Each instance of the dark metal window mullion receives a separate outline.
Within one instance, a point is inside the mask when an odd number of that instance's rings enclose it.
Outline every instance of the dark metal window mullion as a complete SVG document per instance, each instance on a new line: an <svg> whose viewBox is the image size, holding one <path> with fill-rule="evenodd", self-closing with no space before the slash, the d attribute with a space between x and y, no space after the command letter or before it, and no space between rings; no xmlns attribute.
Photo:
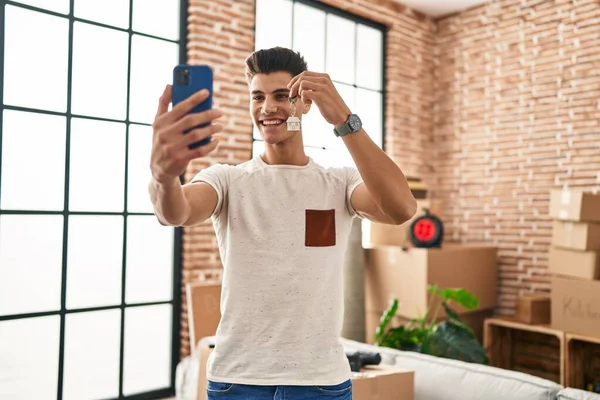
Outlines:
<svg viewBox="0 0 600 400"><path fill-rule="evenodd" d="M63 117L66 113L56 111L40 109L20 106L4 105L4 108L8 110L27 112L34 113L38 113L48 115L59 116ZM88 115L74 114L70 114L74 118L81 119L85 119L106 122L123 123L126 122L122 119L116 119L112 118L102 117ZM139 122L131 122L140 125L151 126L151 123ZM134 33L138 36L140 34Z"/></svg>
<svg viewBox="0 0 600 400"><path fill-rule="evenodd" d="M181 354L181 337L182 289L183 247L183 227L174 228L173 274L172 303L172 329L171 333L172 337L171 362L171 387L175 388L176 370ZM180 19L179 28L179 64L188 64L188 58L187 48L188 40L188 20L189 0L180 0L180 10L179 15ZM185 173L179 178L182 185L185 181ZM190 347L195 345L190 342Z"/></svg>
<svg viewBox="0 0 600 400"><path fill-rule="evenodd" d="M4 209L0 212L3 214L12 215L78 215L90 216L88 215L101 216L151 216L155 215L154 213L142 212L114 212L92 211L59 211L37 210L16 210Z"/></svg>
<svg viewBox="0 0 600 400"><path fill-rule="evenodd" d="M127 251L128 208L128 161L130 124L130 104L132 49L133 0L129 0L128 44L127 78L126 101L126 124L124 176L124 195L123 210L125 214L123 217L123 234L121 284L121 297L120 334L119 367L119 386L118 393L119 399L124 399L123 390L124 379L125 325L126 297Z"/></svg>
<svg viewBox="0 0 600 400"><path fill-rule="evenodd" d="M65 346L66 318L67 273L68 255L69 201L70 160L71 119L72 91L73 49L73 39L74 23L72 18L73 14L75 0L70 0L69 21L68 52L67 77L67 107L66 118L65 163L63 225L63 241L61 283L60 331L59 335L59 355L58 370L57 393L57 399L62 400L63 396L64 370Z"/></svg>
<svg viewBox="0 0 600 400"><path fill-rule="evenodd" d="M39 318L37 317L55 316L60 315L62 311L47 311L18 314L13 314L0 316L0 321L6 321L18 319ZM90 307L66 310L64 314L73 314L100 311L119 309L122 307L118 304L114 305ZM136 303L127 305L128 308L147 306L160 305L173 304L172 299L167 301L160 301L144 303Z"/></svg>

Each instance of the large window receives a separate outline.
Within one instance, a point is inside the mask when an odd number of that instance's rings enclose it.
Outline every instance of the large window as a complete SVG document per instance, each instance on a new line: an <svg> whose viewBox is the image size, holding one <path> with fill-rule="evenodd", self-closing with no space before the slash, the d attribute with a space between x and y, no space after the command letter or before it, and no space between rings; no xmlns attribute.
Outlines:
<svg viewBox="0 0 600 400"><path fill-rule="evenodd" d="M174 393L174 373L179 354L180 286L180 230L161 226L154 216L147 192L152 128L158 98L166 83L170 82L174 65L185 60L185 26L186 2L175 0L45 0L1 1L0 9L0 397L10 399L113 399L166 397Z"/></svg>
<svg viewBox="0 0 600 400"><path fill-rule="evenodd" d="M385 42L386 30L383 26L318 2L305 0L256 0L256 34L255 49L261 49L279 46L291 48L300 52L308 63L309 70L329 73L337 89L351 110L361 117L365 130L377 145L383 148L385 83ZM323 165L344 165L355 166L342 141L334 135L332 126L327 123L320 114L316 106L303 119L303 137L306 153ZM264 144L255 128L253 149L255 153L264 150Z"/></svg>

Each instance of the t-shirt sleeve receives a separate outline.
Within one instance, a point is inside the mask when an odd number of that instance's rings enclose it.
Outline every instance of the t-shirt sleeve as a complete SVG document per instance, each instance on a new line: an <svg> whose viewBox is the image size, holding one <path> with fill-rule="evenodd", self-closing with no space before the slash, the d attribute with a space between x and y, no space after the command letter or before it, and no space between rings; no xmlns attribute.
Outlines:
<svg viewBox="0 0 600 400"><path fill-rule="evenodd" d="M356 168L347 167L345 168L346 186L346 200L347 208L349 212L352 217L357 216L361 217L352 206L351 197L354 191L357 187L363 183L362 177L359 172Z"/></svg>
<svg viewBox="0 0 600 400"><path fill-rule="evenodd" d="M190 182L191 183L203 182L211 186L217 192L217 204L210 218L214 218L218 217L222 209L224 200L227 196L230 178L229 173L230 170L228 165L220 164L213 164L197 173Z"/></svg>

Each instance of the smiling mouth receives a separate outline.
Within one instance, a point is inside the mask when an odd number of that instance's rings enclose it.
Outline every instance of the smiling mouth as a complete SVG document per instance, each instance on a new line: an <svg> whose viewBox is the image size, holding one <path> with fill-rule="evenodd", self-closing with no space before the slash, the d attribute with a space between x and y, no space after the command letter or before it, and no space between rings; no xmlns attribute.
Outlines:
<svg viewBox="0 0 600 400"><path fill-rule="evenodd" d="M278 126L284 123L285 121L282 119L270 119L268 120L264 120L260 122L261 125L267 127Z"/></svg>

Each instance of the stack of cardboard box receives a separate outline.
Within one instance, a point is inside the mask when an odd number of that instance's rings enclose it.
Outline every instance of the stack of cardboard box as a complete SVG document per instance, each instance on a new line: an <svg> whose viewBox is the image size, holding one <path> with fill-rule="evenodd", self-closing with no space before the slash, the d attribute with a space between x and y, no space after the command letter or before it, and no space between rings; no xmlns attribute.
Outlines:
<svg viewBox="0 0 600 400"><path fill-rule="evenodd" d="M418 198L418 209L414 218L401 226L397 226L366 222L367 227L362 229L368 233L363 243L366 253L365 284L365 305L366 339L367 343L373 343L374 336L381 317L393 299L398 299L399 305L396 316L391 322L389 327L403 325L411 319L423 316L429 307L436 309L438 300L431 301L428 285L437 285L442 288L462 288L471 291L479 300L479 306L476 310L456 309L466 323L472 327L481 341L483 334L483 320L493 314L493 309L497 305L498 283L497 247L492 245L471 243L467 244L450 242L445 238L441 248L413 248L410 242L410 226L414 219L424 214L425 209L429 209L432 214L439 215L440 204L425 198ZM443 310L437 316L442 319L447 316Z"/></svg>
<svg viewBox="0 0 600 400"><path fill-rule="evenodd" d="M569 332L600 337L600 194L595 194L589 191L564 189L551 192L549 213L553 220L553 228L548 265L551 282L551 324L554 328Z"/></svg>

